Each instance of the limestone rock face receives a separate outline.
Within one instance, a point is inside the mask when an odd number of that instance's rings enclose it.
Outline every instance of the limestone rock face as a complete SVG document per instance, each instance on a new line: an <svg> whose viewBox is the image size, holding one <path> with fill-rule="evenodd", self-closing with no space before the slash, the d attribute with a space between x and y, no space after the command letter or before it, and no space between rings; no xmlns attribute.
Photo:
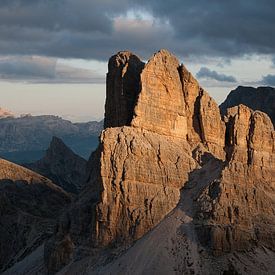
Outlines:
<svg viewBox="0 0 275 275"><path fill-rule="evenodd" d="M130 128L108 129L103 133L101 140L100 175L95 177L101 179L97 190L101 190L100 201L96 208L95 240L101 245L105 245L115 242L125 242L139 238L154 226L168 213L174 208L179 199L179 191L188 179L188 173L196 167L196 163L191 157L191 151L201 142L205 148L218 157L224 159L225 124L221 120L219 109L217 105L199 85L189 72L180 64L176 57L166 50L159 50L140 71L132 69L131 66L137 67L139 60L130 53L121 52L110 59L108 77L119 72L117 78L107 78L107 85L112 86L113 90L107 87L106 114L105 123L117 115L108 111L108 96L120 102L122 95L131 95L136 100L133 112L129 112L132 105L127 105L129 109L120 109L120 118L127 117L124 121L125 126L130 121ZM124 73L136 81L131 83L131 89L126 85L116 87L117 80L124 81ZM120 123L110 123L109 126L119 126ZM192 143L187 138L188 132L192 141L198 140ZM134 65L128 61L134 57ZM123 69L119 68L123 64Z"/></svg>
<svg viewBox="0 0 275 275"><path fill-rule="evenodd" d="M152 57L145 66L136 56L128 52L121 52L111 58L107 78L107 95L105 109L105 129L101 135L99 147L92 155L88 163L88 182L85 189L60 220L55 237L46 245L45 254L49 273L53 273L77 259L90 255L93 267L111 251L123 248L152 230L174 209L175 226L167 221L165 231L172 227L175 237L182 229L190 240L197 250L202 249L208 253L221 254L238 250L244 251L254 245L267 245L268 236L274 236L274 137L274 130L269 118L261 112L255 112L243 106L228 110L227 116L222 120L218 106L187 70L172 54L165 50L161 50ZM274 249L273 238L269 246ZM165 249L167 241L161 243ZM182 267L181 274L188 269ZM194 254L198 259L200 251ZM191 267L187 260L184 265ZM133 261L139 258L135 255ZM173 250L172 255L178 254ZM88 274L94 271L90 269Z"/></svg>
<svg viewBox="0 0 275 275"><path fill-rule="evenodd" d="M198 82L192 75L185 67L184 65L181 65L179 69L183 92L185 105L188 129L187 134L187 138L190 144L195 146L200 142L204 144L209 151L219 158L224 159L225 155L224 151L225 141L225 125L221 118L219 108L216 102L209 96L207 92L200 87Z"/></svg>
<svg viewBox="0 0 275 275"><path fill-rule="evenodd" d="M135 127L139 127L150 131L169 136L180 137L186 139L187 131L187 121L185 111L185 107L181 81L178 70L179 66L178 59L166 50L161 50L152 57L145 66L141 74L141 87L137 102L134 111L134 116L131 125Z"/></svg>
<svg viewBox="0 0 275 275"><path fill-rule="evenodd" d="M17 261L21 260L43 243L46 239L50 238L54 231L55 220L62 208L70 202L70 196L60 188L46 178L27 169L4 160L0 159L0 250L0 272L13 265Z"/></svg>
<svg viewBox="0 0 275 275"><path fill-rule="evenodd" d="M200 103L201 93L203 93L203 89L200 86L198 82L186 68L184 65L181 65L178 70L182 86L186 114L187 120L187 127L188 129L187 134L187 138L190 143L196 145L202 141L201 125L199 117L200 109Z"/></svg>
<svg viewBox="0 0 275 275"><path fill-rule="evenodd" d="M255 245L263 245L273 250L275 245L275 139L273 125L267 114L258 111L254 111L243 105L238 105L240 106L228 109L227 138L227 156L228 160L227 164L222 171L219 177L203 191L198 200L201 207L197 215L203 220L203 227L200 227L202 238L216 253L222 253L237 250L243 251Z"/></svg>
<svg viewBox="0 0 275 275"><path fill-rule="evenodd" d="M102 133L101 141L102 147L100 163L101 163L100 176L102 180L100 202L97 206L96 211L96 234L95 238L100 245L106 245L115 241L120 243L122 242L126 243L139 238L164 218L164 216L174 208L179 200L180 193L180 189L188 179L188 172L192 170L196 167L196 162L190 157L191 153L190 148L186 141L180 139L176 140L170 137L165 137L139 128L123 127L122 128L108 129Z"/></svg>
<svg viewBox="0 0 275 275"><path fill-rule="evenodd" d="M225 155L224 151L225 141L225 123L221 119L218 106L214 100L205 92L203 91L200 98L199 105L199 117L201 128L201 134L203 142L211 153L221 159L224 159Z"/></svg>
<svg viewBox="0 0 275 275"><path fill-rule="evenodd" d="M26 165L26 167L48 178L68 192L73 193L78 193L81 188L85 182L86 170L86 160L77 155L69 148L64 144L62 140L56 137L53 137L45 156L41 159L34 163Z"/></svg>
<svg viewBox="0 0 275 275"><path fill-rule="evenodd" d="M145 64L135 55L129 52L120 52L109 59L108 70L106 84L106 93L105 114L104 127L116 127L125 125L129 125L133 115L133 109L139 92L140 86L140 74Z"/></svg>
<svg viewBox="0 0 275 275"><path fill-rule="evenodd" d="M166 50L160 50L144 65L134 54L127 52L120 52L109 60L109 71L107 75L107 95L105 109L105 128L127 125L148 130L160 134L173 137L187 139L191 145L196 147L198 143L202 142L212 152L221 158L225 158L223 152L225 132L225 126L221 118L218 106L212 98L201 88L196 80L188 70L182 65L180 65L178 59Z"/></svg>

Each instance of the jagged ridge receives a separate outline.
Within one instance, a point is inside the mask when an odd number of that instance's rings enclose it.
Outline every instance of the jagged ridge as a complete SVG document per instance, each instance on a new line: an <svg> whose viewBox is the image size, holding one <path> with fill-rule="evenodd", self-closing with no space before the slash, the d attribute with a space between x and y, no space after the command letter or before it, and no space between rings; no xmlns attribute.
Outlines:
<svg viewBox="0 0 275 275"><path fill-rule="evenodd" d="M102 134L99 147L90 159L88 166L90 168L88 185L79 198L62 217L56 235L46 246L45 257L49 272L54 273L78 257L86 255L96 255L91 258L91 265L100 263L99 259L111 249L112 253L130 244L156 226L180 201L191 204L190 209L184 215L188 218L182 220L182 225L188 222L195 228L194 242L196 251L202 247L207 255L222 255L236 251L243 251L268 245L270 249L274 249L274 189L274 129L267 115L260 112L254 112L242 106L228 111L228 115L223 119L215 102L176 58L166 50L162 50L157 53L144 65L139 58L128 52L121 52L110 59L107 86L105 129ZM192 200L185 198L186 188L193 189ZM218 162L217 170L211 168L211 162ZM207 166L212 174L209 179Z"/></svg>

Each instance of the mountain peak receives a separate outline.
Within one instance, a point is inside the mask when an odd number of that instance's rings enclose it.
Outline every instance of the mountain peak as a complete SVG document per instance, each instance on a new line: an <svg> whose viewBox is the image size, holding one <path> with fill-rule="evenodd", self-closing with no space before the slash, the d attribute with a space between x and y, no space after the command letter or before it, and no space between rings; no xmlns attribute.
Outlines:
<svg viewBox="0 0 275 275"><path fill-rule="evenodd" d="M118 270L110 273L131 273L136 270L140 273L228 274L228 263L235 264L239 274L247 268L245 258L251 262L251 271L258 267L256 254L252 255L247 251L258 250L265 246L264 257L268 257L270 262L274 260L275 235L274 166L274 130L267 115L259 111L254 111L244 105L229 109L226 116L222 117L218 105L184 66L179 64L178 58L166 50L161 50L152 56L146 64L131 52L120 52L110 58L107 76L107 92L105 108L105 129L101 134L99 146L90 158L87 168L87 183L85 191L80 193L78 198L60 221L55 235L45 247L45 260L49 273L55 273L66 265L79 273L82 267L78 257L88 251L92 263L101 262L113 255L126 255L132 261L117 265ZM71 159L63 158L56 155L52 159L51 152L59 152L60 147L65 150L59 140L53 139L48 156L42 162L46 168L57 173L72 171L76 165ZM105 267L93 265L86 268L87 274L102 272ZM146 266L139 266L139 259L145 254ZM259 274L271 270L269 266L260 269ZM121 253L124 248L131 247L126 253ZM168 265L168 269L163 269L162 262ZM136 247L130 246L137 240ZM151 249L158 243L157 250ZM153 258L148 262L148 256Z"/></svg>
<svg viewBox="0 0 275 275"><path fill-rule="evenodd" d="M36 162L31 164L28 164L27 167L45 176L61 187L68 192L77 193L85 182L86 165L87 161L73 152L60 138L54 136L52 139L44 157Z"/></svg>
<svg viewBox="0 0 275 275"><path fill-rule="evenodd" d="M0 118L14 117L15 115L10 111L1 107L0 108Z"/></svg>
<svg viewBox="0 0 275 275"><path fill-rule="evenodd" d="M61 152L69 154L74 154L72 150L62 141L62 139L55 136L53 136L48 149L47 151L56 153L57 152Z"/></svg>

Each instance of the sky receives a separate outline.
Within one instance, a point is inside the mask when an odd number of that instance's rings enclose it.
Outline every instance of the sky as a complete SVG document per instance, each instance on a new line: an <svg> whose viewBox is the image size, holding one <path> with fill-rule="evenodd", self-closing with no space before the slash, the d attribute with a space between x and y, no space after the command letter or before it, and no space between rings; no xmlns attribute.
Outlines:
<svg viewBox="0 0 275 275"><path fill-rule="evenodd" d="M184 64L218 103L222 102L230 91L239 85L258 86L275 86L275 0L233 0L229 1L219 0L172 0L168 1L160 0L76 0L0 0L0 106L10 110L17 115L28 113L35 115L44 114L54 114L75 121L101 120L104 114L105 80L108 58L120 50L129 50L136 54L144 61L148 60L152 54L162 48L166 48L177 56L180 62Z"/></svg>

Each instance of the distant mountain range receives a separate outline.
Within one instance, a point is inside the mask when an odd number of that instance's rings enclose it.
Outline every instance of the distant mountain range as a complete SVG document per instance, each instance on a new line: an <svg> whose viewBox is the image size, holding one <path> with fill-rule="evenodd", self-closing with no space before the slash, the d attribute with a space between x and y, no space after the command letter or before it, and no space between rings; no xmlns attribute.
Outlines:
<svg viewBox="0 0 275 275"><path fill-rule="evenodd" d="M11 117L5 117L0 120L0 157L18 163L26 163L33 162L43 157L48 147L53 136L59 137L76 153L86 159L88 159L91 153L96 147L98 143L98 138L103 126L103 121L99 122L95 121L84 123L72 123L71 121L65 120L57 116L47 115L43 115L41 116L25 116L17 118Z"/></svg>

